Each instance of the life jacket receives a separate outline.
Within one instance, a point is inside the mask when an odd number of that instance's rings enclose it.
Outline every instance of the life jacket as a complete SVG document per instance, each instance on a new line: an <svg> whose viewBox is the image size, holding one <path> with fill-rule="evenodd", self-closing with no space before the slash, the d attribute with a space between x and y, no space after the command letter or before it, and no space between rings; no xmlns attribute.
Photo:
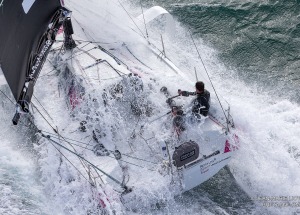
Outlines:
<svg viewBox="0 0 300 215"><path fill-rule="evenodd" d="M210 92L206 90L203 91L205 92L199 93L197 94L197 98L193 101L193 105L192 112L197 115L197 114L201 114L202 115L207 116L210 106Z"/></svg>

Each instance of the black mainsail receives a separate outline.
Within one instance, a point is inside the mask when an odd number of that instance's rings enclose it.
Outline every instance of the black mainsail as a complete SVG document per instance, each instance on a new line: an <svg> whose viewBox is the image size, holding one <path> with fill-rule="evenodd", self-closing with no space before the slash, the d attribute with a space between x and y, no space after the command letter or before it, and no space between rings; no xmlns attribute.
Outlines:
<svg viewBox="0 0 300 215"><path fill-rule="evenodd" d="M17 103L17 112L13 121L17 125L21 112L28 113L34 85L44 63L47 55L55 39L57 33L59 29L69 17L70 11L63 7L60 0L0 0L0 66Z"/></svg>

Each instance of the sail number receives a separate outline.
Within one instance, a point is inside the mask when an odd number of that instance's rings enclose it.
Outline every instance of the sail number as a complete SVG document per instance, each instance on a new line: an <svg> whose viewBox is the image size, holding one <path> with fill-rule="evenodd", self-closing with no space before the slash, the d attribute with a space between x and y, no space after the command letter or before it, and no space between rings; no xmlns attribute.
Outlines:
<svg viewBox="0 0 300 215"><path fill-rule="evenodd" d="M27 14L36 0L23 0L23 1L22 5L25 13Z"/></svg>

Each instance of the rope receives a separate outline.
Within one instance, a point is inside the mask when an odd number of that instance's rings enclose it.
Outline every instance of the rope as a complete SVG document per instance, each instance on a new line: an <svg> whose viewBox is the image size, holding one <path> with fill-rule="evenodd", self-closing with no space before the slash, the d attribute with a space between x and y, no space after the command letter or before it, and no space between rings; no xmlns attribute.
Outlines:
<svg viewBox="0 0 300 215"><path fill-rule="evenodd" d="M48 140L62 155L64 157L70 162L72 166L74 166L76 170L93 186L95 185L91 183L91 182L87 180L85 176L80 172L82 171L79 171L77 167L75 167L75 166L66 156L51 143L52 142ZM88 175L90 175L95 178L92 172L90 172L85 168L87 167L83 164L82 160L79 159L83 167ZM99 176L99 175L98 171L94 168L94 169L98 176ZM100 176L100 180L103 182L101 178Z"/></svg>
<svg viewBox="0 0 300 215"><path fill-rule="evenodd" d="M138 29L145 39L146 39L146 38L141 30L137 25L129 13L125 8L122 3L118 0L119 3L124 10L127 14L134 24Z"/></svg>
<svg viewBox="0 0 300 215"><path fill-rule="evenodd" d="M122 61L115 56L111 53L98 44L97 43L98 48L102 51L104 52L110 56L120 65L121 65L121 63L125 65L128 69L128 66ZM79 26L87 37L90 37L92 40L93 41L95 42L95 40L92 36L87 33L81 25L75 18L76 17L73 17L76 22L77 22Z"/></svg>
<svg viewBox="0 0 300 215"><path fill-rule="evenodd" d="M50 142L56 150L58 150L59 153L74 167L79 173L80 174L84 177L84 179L88 181L93 187L95 185L91 183L78 169L63 153L56 147ZM1 89L0 91L13 105L14 103ZM31 127L25 124L21 123L24 126L28 128L29 128ZM43 116L36 107L35 107L39 113ZM33 123L31 124L35 126L34 127L38 130L38 129ZM55 130L50 124L49 125ZM49 117L51 118L50 115ZM45 119L44 116L43 118ZM47 119L46 121L48 122Z"/></svg>
<svg viewBox="0 0 300 215"><path fill-rule="evenodd" d="M81 172L67 157L51 142L48 138L46 138L55 149L69 162L79 173L82 177L86 180L93 186L95 185L91 183Z"/></svg>
<svg viewBox="0 0 300 215"><path fill-rule="evenodd" d="M36 106L34 106L34 103L33 105L35 108L42 117L53 130L56 134L62 137L65 141L66 143L70 144L70 145L76 153L76 150L72 145L71 143L64 139L65 138L59 134L58 130L53 127L50 123L39 110ZM88 172L86 168L85 165L82 161L81 159L80 161L81 163L85 169L88 174Z"/></svg>
<svg viewBox="0 0 300 215"><path fill-rule="evenodd" d="M105 9L104 10L104 11L111 15L111 16L115 18L121 22L125 21L115 15L109 11ZM123 25L127 27L133 31L138 35L142 37L144 36L142 35L134 29L129 26L129 25L122 23ZM79 25L79 22L74 18L74 14L72 17ZM116 6L120 6L118 4L112 1L110 2L113 2ZM85 31L82 27L82 30L85 34ZM111 44L109 43L102 43L105 44Z"/></svg>
<svg viewBox="0 0 300 215"><path fill-rule="evenodd" d="M61 66L62 65L56 66L47 58L48 62L52 65L54 69L51 70L45 74L41 76L38 77L50 76L48 75L54 71L58 71L58 72L60 71L56 68ZM60 54L61 51L61 46L59 52Z"/></svg>
<svg viewBox="0 0 300 215"><path fill-rule="evenodd" d="M77 146L81 148L83 148L90 151L94 151L91 149L87 148L87 146L83 146L73 143L69 143L71 144L75 146ZM54 137L56 136L48 135L51 136L53 138L59 139L59 137ZM67 141L63 140L63 141L68 143Z"/></svg>
<svg viewBox="0 0 300 215"><path fill-rule="evenodd" d="M44 107L40 102L34 94L33 96L37 101L41 107L42 107L45 112L49 117L52 121L53 119Z"/></svg>
<svg viewBox="0 0 300 215"><path fill-rule="evenodd" d="M87 52L95 49L98 47L94 47L92 48L88 49L90 50L81 50L78 55L78 51L77 54L76 56L75 54L65 60L66 61L74 58L86 53ZM83 53L80 53L81 52Z"/></svg>
<svg viewBox="0 0 300 215"><path fill-rule="evenodd" d="M15 105L15 103L4 93L1 89L0 91L11 103Z"/></svg>
<svg viewBox="0 0 300 215"><path fill-rule="evenodd" d="M120 159L120 161L121 161L128 164L139 167L145 169L146 167L136 164L130 162ZM155 170L147 168L147 170L151 171L155 171ZM114 157L108 155L108 157L109 157L116 159Z"/></svg>
<svg viewBox="0 0 300 215"><path fill-rule="evenodd" d="M229 129L228 126L228 118L223 107L218 95L214 86L212 82L209 74L207 70L203 60L198 49L196 45L193 37L191 32L190 30L190 35L192 40L197 52L200 59L207 75L211 84L216 95L219 103L226 119L227 123L227 129Z"/></svg>
<svg viewBox="0 0 300 215"><path fill-rule="evenodd" d="M110 42L112 43L104 42L99 42L87 40L77 39L72 39L76 42L80 42L78 43L85 42L90 43L94 43L98 44L96 43L103 44L116 44L120 42ZM56 40L56 42L64 42L64 40Z"/></svg>
<svg viewBox="0 0 300 215"><path fill-rule="evenodd" d="M140 158L131 156L125 154L121 154L127 157L129 157L133 159L139 160L150 163L157 165L159 163L157 163L150 161L145 160ZM71 144L85 149L90 151L94 152L93 150L86 147L82 146L79 145L74 143L69 143ZM87 146L92 146L94 145L90 145L90 144L75 140L69 139L71 138L65 138L64 136L64 139L67 139L72 140L72 141L84 144ZM145 168L145 167L135 164L131 163L127 161L122 160L123 162L136 166L143 168ZM49 134L48 136L55 138L59 139L57 138L59 137L56 137L52 134L50 132L42 131L41 132ZM116 159L114 157L108 156L109 157ZM151 169L150 169L148 170L155 171ZM63 141L67 142L65 140ZM112 152L111 150L110 152Z"/></svg>
<svg viewBox="0 0 300 215"><path fill-rule="evenodd" d="M138 160L141 160L142 161L151 163L156 165L159 164L151 161L149 161L145 160L140 158L131 156L124 154L123 153L124 156Z"/></svg>
<svg viewBox="0 0 300 215"><path fill-rule="evenodd" d="M86 159L80 155L74 152L66 147L55 141L50 138L51 137L46 135L42 133L41 132L42 137L46 138L47 139L53 143L61 147L71 153L75 155L79 158L83 160L99 171L103 174L105 175L112 180L121 186L122 188L127 189L127 187L123 185L120 181L116 179L102 170Z"/></svg>
<svg viewBox="0 0 300 215"><path fill-rule="evenodd" d="M69 138L64 137L64 139L70 140L75 142L84 144L89 146L93 146L93 145L80 141ZM54 135L56 135L49 132L41 130L43 133L47 133L52 136L55 137Z"/></svg>
<svg viewBox="0 0 300 215"><path fill-rule="evenodd" d="M55 68L49 71L49 72L45 74L40 76L40 79L42 77L49 76L49 74L55 71L59 71L57 70L59 69Z"/></svg>
<svg viewBox="0 0 300 215"><path fill-rule="evenodd" d="M46 122L53 130L54 132L58 134L58 132L50 123L39 110L32 102L33 107L38 111L38 112Z"/></svg>
<svg viewBox="0 0 300 215"><path fill-rule="evenodd" d="M152 70L154 70L148 66L135 56L132 52L127 46L124 42L125 46L125 47L130 54L143 65L149 69Z"/></svg>
<svg viewBox="0 0 300 215"><path fill-rule="evenodd" d="M145 24L146 35L149 40L149 37L146 24L144 13L142 5L142 1L140 0L140 3L143 16L144 26Z"/></svg>
<svg viewBox="0 0 300 215"><path fill-rule="evenodd" d="M82 47L78 47L78 45L76 48L83 52L92 58L96 61L99 60L98 58L97 60L97 58L88 52L91 50L84 50L83 48L90 44L93 44L93 42L87 42L87 44ZM98 48L96 47L92 48L94 49Z"/></svg>

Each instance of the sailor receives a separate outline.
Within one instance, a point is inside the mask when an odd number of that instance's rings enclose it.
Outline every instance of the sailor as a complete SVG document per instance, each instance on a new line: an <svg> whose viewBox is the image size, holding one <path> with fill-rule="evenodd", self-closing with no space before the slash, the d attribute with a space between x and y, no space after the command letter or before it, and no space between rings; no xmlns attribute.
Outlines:
<svg viewBox="0 0 300 215"><path fill-rule="evenodd" d="M207 116L210 106L210 92L205 89L205 86L203 82L202 81L198 81L195 85L196 90L195 92L181 91L179 88L178 93L179 95L188 97L190 95L196 95L197 97L197 98L193 100L192 105L193 105L192 110L193 115L197 117L197 118L201 118L201 115L206 116Z"/></svg>

